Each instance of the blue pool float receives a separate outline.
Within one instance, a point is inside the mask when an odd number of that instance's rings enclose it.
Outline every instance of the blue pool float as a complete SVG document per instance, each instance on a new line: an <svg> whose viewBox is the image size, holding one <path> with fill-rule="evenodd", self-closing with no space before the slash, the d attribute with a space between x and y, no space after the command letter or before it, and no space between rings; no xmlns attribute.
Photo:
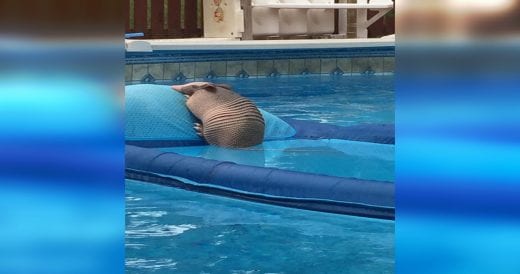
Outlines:
<svg viewBox="0 0 520 274"><path fill-rule="evenodd" d="M390 182L339 177L278 169L274 168L258 167L183 155L158 149L162 147L204 145L205 141L195 134L192 125L196 120L185 106L185 98L168 86L158 85L134 85L126 87L126 127L125 131L126 145L125 159L126 163L126 178L175 187L187 190L276 205L327 212L383 219L395 219L394 200L394 184ZM394 144L394 125L362 125L343 127L290 119L283 120L261 109L266 125L264 140L307 139L332 139L351 140L387 144Z"/></svg>

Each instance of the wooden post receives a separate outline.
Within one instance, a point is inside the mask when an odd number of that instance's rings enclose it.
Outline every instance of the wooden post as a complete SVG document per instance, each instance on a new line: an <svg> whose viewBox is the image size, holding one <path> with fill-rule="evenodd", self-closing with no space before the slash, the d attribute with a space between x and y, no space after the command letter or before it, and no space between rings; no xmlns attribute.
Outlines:
<svg viewBox="0 0 520 274"><path fill-rule="evenodd" d="M356 38L367 38L368 36L367 21L367 9L357 9L357 13L356 24L357 33ZM365 4L369 2L366 0L357 0L357 3L361 3Z"/></svg>
<svg viewBox="0 0 520 274"><path fill-rule="evenodd" d="M180 15L181 13L181 1L179 0L167 0L168 2L168 29L167 34L169 38L173 37L178 38L182 36L181 19Z"/></svg>
<svg viewBox="0 0 520 274"><path fill-rule="evenodd" d="M137 32L142 32L145 34L145 38L150 38L149 34L150 35L147 23L147 1L145 0L134 0L134 31Z"/></svg>
<svg viewBox="0 0 520 274"><path fill-rule="evenodd" d="M252 21L252 1L250 0L241 0L241 6L243 11L244 23L244 32L242 36L242 40L253 40Z"/></svg>
<svg viewBox="0 0 520 274"><path fill-rule="evenodd" d="M130 0L123 0L123 5L125 24L125 33L131 32L130 25Z"/></svg>
<svg viewBox="0 0 520 274"><path fill-rule="evenodd" d="M348 19L347 15L348 13L347 9L340 9L336 12L338 13L337 22L337 34L346 38L348 30L347 29ZM347 1L345 0L340 0L339 3L347 3Z"/></svg>
<svg viewBox="0 0 520 274"><path fill-rule="evenodd" d="M164 34L164 1L166 0L152 0L151 3L151 34L152 38L162 38Z"/></svg>
<svg viewBox="0 0 520 274"><path fill-rule="evenodd" d="M197 24L197 7L198 1L194 0L186 0L184 6L184 37L193 37L197 36L198 31Z"/></svg>

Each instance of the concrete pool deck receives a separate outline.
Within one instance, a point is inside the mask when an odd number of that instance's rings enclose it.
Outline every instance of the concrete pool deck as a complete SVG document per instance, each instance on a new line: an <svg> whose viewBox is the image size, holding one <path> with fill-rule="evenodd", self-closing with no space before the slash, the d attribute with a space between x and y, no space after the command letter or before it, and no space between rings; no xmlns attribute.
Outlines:
<svg viewBox="0 0 520 274"><path fill-rule="evenodd" d="M126 52L150 52L158 50L227 50L250 49L318 49L329 48L329 49L340 48L386 47L395 45L395 36L392 35L380 38L337 39L305 39L283 40L241 40L230 38L196 38L174 39L125 39Z"/></svg>

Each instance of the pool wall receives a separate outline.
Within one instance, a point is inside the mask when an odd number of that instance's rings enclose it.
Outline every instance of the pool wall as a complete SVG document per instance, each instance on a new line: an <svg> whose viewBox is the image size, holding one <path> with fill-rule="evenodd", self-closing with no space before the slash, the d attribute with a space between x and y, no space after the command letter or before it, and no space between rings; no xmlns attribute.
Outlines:
<svg viewBox="0 0 520 274"><path fill-rule="evenodd" d="M325 44L322 48L298 48L264 49L223 49L213 50L209 49L177 50L154 50L150 52L126 52L125 80L127 84L146 83L162 83L175 81L210 80L221 78L284 77L291 75L317 75L348 76L378 74L382 75L393 74L395 61L395 46L359 47L327 48Z"/></svg>

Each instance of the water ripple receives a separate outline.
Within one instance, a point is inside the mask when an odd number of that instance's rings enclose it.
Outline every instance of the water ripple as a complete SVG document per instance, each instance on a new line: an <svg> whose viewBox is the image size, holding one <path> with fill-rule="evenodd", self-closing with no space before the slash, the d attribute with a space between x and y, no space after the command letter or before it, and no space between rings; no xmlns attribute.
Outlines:
<svg viewBox="0 0 520 274"><path fill-rule="evenodd" d="M161 217L168 214L167 213L166 211L141 211L139 212L130 212L129 211L128 216L133 218L146 217L158 218Z"/></svg>
<svg viewBox="0 0 520 274"><path fill-rule="evenodd" d="M131 268L146 269L153 269L155 270L165 268L174 270L177 263L170 259L148 260L144 259L132 258L127 258L125 262L126 266Z"/></svg>
<svg viewBox="0 0 520 274"><path fill-rule="evenodd" d="M197 226L189 224L173 225L162 225L154 224L147 227L140 229L127 229L125 233L127 238L135 238L158 237L163 237L176 236L181 234L189 230L198 228Z"/></svg>

